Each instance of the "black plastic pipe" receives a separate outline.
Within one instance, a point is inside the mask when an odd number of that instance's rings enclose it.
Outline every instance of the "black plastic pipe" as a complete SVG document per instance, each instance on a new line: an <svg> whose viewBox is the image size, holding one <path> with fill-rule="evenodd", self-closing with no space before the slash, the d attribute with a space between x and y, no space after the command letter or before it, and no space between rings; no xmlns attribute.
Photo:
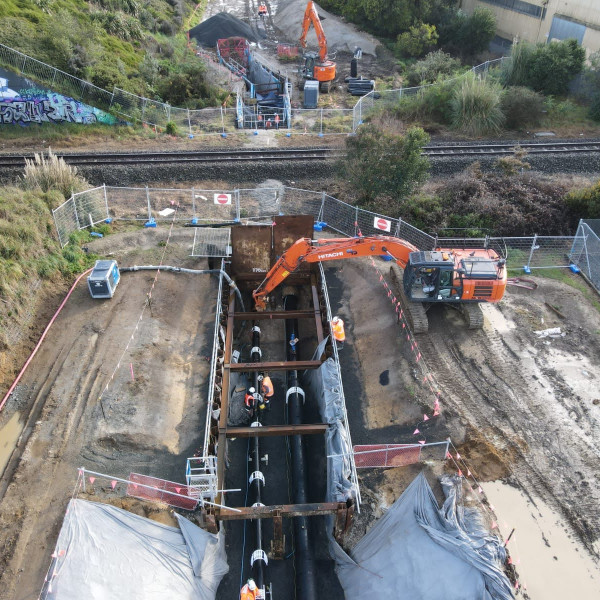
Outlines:
<svg viewBox="0 0 600 600"><path fill-rule="evenodd" d="M305 600L316 600L315 568L309 546L308 527L308 517L295 517L294 522L296 586L296 597ZM305 457L301 435L289 436L292 459L292 483L293 503L302 504L307 503ZM303 410L304 396L298 392L298 370L288 371L287 380L288 390L295 389L286 400L288 404L288 424L301 424L303 419ZM286 333L287 361L298 361L299 342L290 343L298 338L298 319L288 319L285 321ZM298 303L297 295L286 295L284 301L285 310L296 310Z"/></svg>
<svg viewBox="0 0 600 600"><path fill-rule="evenodd" d="M252 437L248 459L253 466L253 473L261 473L261 469L259 437ZM264 480L260 477L255 477L250 485L250 494L249 494L251 505L262 504L262 489L264 485ZM254 579L259 589L263 588L265 584L265 568L267 564L263 558L259 557L254 562L252 567ZM260 343L260 328L255 324L252 330L252 345L251 358L252 362L260 362L261 358ZM255 519L255 551L262 551L262 519ZM258 375L255 371L253 385L256 393L260 393ZM260 422L260 412L256 412L255 416L255 420Z"/></svg>

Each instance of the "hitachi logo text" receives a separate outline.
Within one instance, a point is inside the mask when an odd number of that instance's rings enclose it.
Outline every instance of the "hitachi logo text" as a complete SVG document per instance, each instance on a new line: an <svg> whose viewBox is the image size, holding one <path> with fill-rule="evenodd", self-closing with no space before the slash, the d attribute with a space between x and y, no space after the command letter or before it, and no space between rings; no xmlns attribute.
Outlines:
<svg viewBox="0 0 600 600"><path fill-rule="evenodd" d="M343 256L344 253L340 251L341 252L336 252L319 255L318 254L318 259L321 260L327 258L333 258L341 256Z"/></svg>

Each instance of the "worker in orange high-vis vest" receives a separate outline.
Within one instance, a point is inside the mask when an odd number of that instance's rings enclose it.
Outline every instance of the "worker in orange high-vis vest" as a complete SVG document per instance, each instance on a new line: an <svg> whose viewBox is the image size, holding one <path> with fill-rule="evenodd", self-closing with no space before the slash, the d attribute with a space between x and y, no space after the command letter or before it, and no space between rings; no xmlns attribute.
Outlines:
<svg viewBox="0 0 600 600"><path fill-rule="evenodd" d="M270 402L271 397L274 395L274 388L271 379L268 375L263 375L261 382L261 391L267 403Z"/></svg>
<svg viewBox="0 0 600 600"><path fill-rule="evenodd" d="M345 338L344 323L342 319L337 316L334 316L331 323L331 330L332 334L338 345L339 350L344 347Z"/></svg>
<svg viewBox="0 0 600 600"><path fill-rule="evenodd" d="M256 600L259 596L259 591L255 582L253 579L249 579L247 583L243 586L240 592L240 600Z"/></svg>

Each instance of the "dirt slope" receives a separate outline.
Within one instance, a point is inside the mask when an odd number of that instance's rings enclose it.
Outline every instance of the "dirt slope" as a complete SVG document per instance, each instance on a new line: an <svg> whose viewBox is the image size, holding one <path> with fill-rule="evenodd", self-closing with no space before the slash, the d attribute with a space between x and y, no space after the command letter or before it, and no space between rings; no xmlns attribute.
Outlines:
<svg viewBox="0 0 600 600"><path fill-rule="evenodd" d="M201 443L204 427L205 383L212 344L212 317L216 295L216 281L204 276L161 275L153 293L151 310L147 309L121 365L100 404L98 400L133 332L154 276L153 272L125 274L112 301L91 300L84 284L75 291L0 418L0 428L17 412L24 427L19 444L0 483L0 527L3 533L0 548L0 598L23 600L38 597L67 502L73 490L79 465L99 472L126 478L131 470L184 482L185 460ZM137 248L131 263L123 259L120 264L147 264L143 256L150 254L148 261L155 259L157 239L151 239L152 251ZM187 248L169 254L167 260L178 261L189 252ZM164 237L164 231L145 235L145 239ZM118 252L118 239L104 241ZM200 262L187 260L187 266ZM129 366L133 363L134 381Z"/></svg>

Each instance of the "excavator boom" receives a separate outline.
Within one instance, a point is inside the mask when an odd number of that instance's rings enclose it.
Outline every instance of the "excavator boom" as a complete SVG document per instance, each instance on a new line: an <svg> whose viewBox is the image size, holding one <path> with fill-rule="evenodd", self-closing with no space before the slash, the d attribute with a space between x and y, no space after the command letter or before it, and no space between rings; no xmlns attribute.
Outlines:
<svg viewBox="0 0 600 600"><path fill-rule="evenodd" d="M301 47L306 49L306 39L311 23L312 23L316 33L319 47L319 57L321 62L327 61L327 42L323 28L315 6L312 0L309 0L305 12L302 25L302 34L299 40Z"/></svg>
<svg viewBox="0 0 600 600"><path fill-rule="evenodd" d="M308 238L302 238L296 241L277 261L267 274L264 280L253 293L257 310L264 310L266 306L266 296L279 285L304 262L311 263L363 256L388 255L394 258L400 266L405 267L408 263L410 253L419 250L408 242L390 236L373 236L375 237L321 239L314 241Z"/></svg>

